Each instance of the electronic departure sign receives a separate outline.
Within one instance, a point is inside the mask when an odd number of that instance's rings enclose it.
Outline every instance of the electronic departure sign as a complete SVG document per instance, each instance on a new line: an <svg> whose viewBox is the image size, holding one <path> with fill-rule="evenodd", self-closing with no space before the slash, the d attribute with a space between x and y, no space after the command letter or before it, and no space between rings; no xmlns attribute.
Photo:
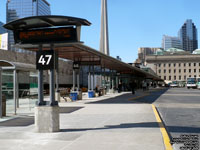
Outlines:
<svg viewBox="0 0 200 150"><path fill-rule="evenodd" d="M61 28L48 28L42 29L24 30L20 31L20 30L14 32L14 35L15 43L25 44L29 44L50 43L69 42L76 42L78 41L76 28L72 27L63 27Z"/></svg>

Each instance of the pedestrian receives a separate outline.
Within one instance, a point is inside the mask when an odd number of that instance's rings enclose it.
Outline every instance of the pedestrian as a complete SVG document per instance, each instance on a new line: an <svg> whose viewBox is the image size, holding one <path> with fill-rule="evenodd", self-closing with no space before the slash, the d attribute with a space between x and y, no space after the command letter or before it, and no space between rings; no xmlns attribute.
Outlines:
<svg viewBox="0 0 200 150"><path fill-rule="evenodd" d="M142 84L143 91L145 91L147 87L147 85L146 81L143 81Z"/></svg>
<svg viewBox="0 0 200 150"><path fill-rule="evenodd" d="M132 94L136 94L135 93L136 84L133 80L130 85L132 92Z"/></svg>
<svg viewBox="0 0 200 150"><path fill-rule="evenodd" d="M122 89L122 83L120 82L118 86L118 93L120 93Z"/></svg>

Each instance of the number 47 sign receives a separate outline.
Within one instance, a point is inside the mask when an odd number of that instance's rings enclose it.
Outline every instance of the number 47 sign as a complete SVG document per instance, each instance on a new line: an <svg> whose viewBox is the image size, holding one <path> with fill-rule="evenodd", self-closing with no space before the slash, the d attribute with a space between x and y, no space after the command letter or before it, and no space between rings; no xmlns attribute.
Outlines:
<svg viewBox="0 0 200 150"><path fill-rule="evenodd" d="M56 56L53 50L48 50L50 51L37 51L36 56L36 68L39 70L45 70L56 69L57 63L56 64L57 60L57 54Z"/></svg>

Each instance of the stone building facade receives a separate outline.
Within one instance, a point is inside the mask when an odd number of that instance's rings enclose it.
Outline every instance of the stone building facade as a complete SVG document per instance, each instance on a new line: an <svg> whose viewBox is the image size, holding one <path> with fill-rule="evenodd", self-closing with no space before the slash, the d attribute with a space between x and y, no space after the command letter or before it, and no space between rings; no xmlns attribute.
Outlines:
<svg viewBox="0 0 200 150"><path fill-rule="evenodd" d="M156 73L159 76L167 82L174 81L186 81L188 77L193 77L200 78L200 54L185 54L187 55L179 54L175 54L169 55L171 54L167 55L150 55L146 56L146 65L152 68Z"/></svg>

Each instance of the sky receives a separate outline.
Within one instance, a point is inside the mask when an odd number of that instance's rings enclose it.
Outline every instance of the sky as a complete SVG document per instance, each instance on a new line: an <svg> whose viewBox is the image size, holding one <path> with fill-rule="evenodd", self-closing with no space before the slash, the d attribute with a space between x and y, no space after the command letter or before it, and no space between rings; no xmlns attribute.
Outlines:
<svg viewBox="0 0 200 150"><path fill-rule="evenodd" d="M140 47L161 47L162 38L163 34L171 36L177 36L178 31L184 23L186 19L192 19L198 30L200 26L200 0L108 0L108 15L109 35L109 39L110 55L113 57L120 56L124 62L133 63L137 57L138 49ZM91 26L82 26L81 40L84 44L93 48L99 51L100 36L101 4L101 0L47 0L51 5L51 11L52 15L61 15L77 17L86 19L93 24ZM6 23L6 0L0 0L0 21Z"/></svg>

